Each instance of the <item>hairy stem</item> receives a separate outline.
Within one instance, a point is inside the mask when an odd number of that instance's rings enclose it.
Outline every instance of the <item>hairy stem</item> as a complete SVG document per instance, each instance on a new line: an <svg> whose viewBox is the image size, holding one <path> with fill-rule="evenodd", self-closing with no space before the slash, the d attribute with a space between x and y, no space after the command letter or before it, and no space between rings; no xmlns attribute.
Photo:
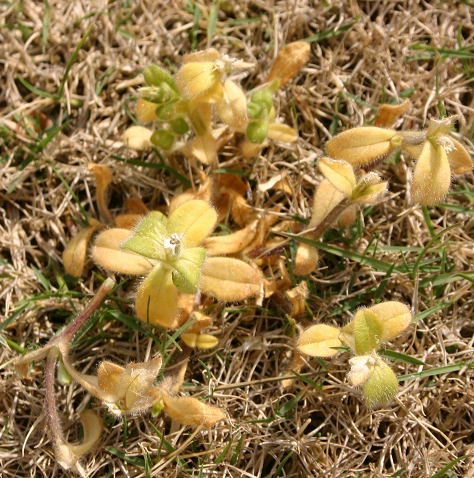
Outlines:
<svg viewBox="0 0 474 478"><path fill-rule="evenodd" d="M113 289L117 283L113 279L107 278L102 284L93 298L78 316L53 339L52 343L65 342L70 342L76 333L83 327L107 296Z"/></svg>
<svg viewBox="0 0 474 478"><path fill-rule="evenodd" d="M45 407L48 426L51 432L54 445L56 445L64 442L64 437L57 412L56 401L54 389L56 364L59 354L59 350L54 346L49 352L46 360L44 380L45 386Z"/></svg>
<svg viewBox="0 0 474 478"><path fill-rule="evenodd" d="M353 203L350 198L344 198L341 202L334 207L317 226L304 232L304 236L308 235L307 236L312 239L315 240L319 239L326 231L337 219L342 212Z"/></svg>

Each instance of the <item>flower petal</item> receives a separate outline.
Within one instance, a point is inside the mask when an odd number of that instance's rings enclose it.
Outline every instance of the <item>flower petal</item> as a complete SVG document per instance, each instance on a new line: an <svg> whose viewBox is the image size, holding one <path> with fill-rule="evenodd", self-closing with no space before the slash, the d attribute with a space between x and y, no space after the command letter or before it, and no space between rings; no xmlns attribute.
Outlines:
<svg viewBox="0 0 474 478"><path fill-rule="evenodd" d="M200 200L192 200L186 202L177 208L170 216L167 229L169 235L175 233L182 236L182 242L185 247L195 247L200 245L204 239L210 234L214 227L217 220L217 212L206 201Z"/></svg>
<svg viewBox="0 0 474 478"><path fill-rule="evenodd" d="M140 275L148 273L151 269L153 264L147 259L133 252L121 249L121 244L129 239L133 233L131 230L114 228L105 231L98 235L92 253L93 259L102 267L111 271L125 274Z"/></svg>
<svg viewBox="0 0 474 478"><path fill-rule="evenodd" d="M254 296L260 292L262 285L260 273L248 264L238 259L223 257L212 257L205 260L202 272L201 287L204 293L211 295L217 299L223 301L239 301Z"/></svg>
<svg viewBox="0 0 474 478"><path fill-rule="evenodd" d="M138 290L135 302L138 316L141 320L166 327L174 327L178 311L178 301L179 293L172 281L171 271L166 268L161 264L157 264L140 286Z"/></svg>

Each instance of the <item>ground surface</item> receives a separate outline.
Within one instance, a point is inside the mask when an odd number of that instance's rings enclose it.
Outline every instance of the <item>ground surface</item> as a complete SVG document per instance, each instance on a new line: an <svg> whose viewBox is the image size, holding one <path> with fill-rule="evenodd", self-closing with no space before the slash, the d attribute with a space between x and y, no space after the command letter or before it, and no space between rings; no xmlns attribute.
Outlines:
<svg viewBox="0 0 474 478"><path fill-rule="evenodd" d="M141 69L153 61L176 73L182 54L209 46L257 65L239 78L247 90L261 83L279 49L293 40L311 39L311 58L300 74L277 93L281 120L297 128L301 137L296 145L271 145L253 162L244 159L231 144L222 150L220 167L247 172L243 179L253 188L252 204L262 208L281 203L283 215L308 218L313 190L321 178L314 164L331 134L372 120L380 103L410 98L413 106L398 126L420 130L431 116L460 113L457 138L473 153L474 3L464 2L381 1L222 1L212 38L207 37L211 7L176 1L26 1L0 3L0 185L1 297L3 313L0 350L0 468L2 477L58 477L66 474L55 462L43 417L42 363L37 363L29 380L18 380L11 363L21 350L42 344L77 312L99 286L102 273L89 260L81 281L64 275L61 254L67 242L80 229L83 212L97 218L94 180L86 165L91 161L112 167L111 208L120 213L126 198L139 195L150 208L165 205L184 185L165 168L154 153L137 154L124 147L120 136L129 125ZM466 364L472 360L474 304L473 283L474 192L472 172L454 181L451 194L440 205L426 209L412 205L407 185L413 172L410 160L398 157L387 160L379 169L390 183L390 191L381 203L360 213L357 224L347 231L331 230L324 239L335 250L322 254L318 270L310 277L308 305L314 317L306 317L302 323L346 324L358 306L371 305L375 299L400 300L413 305L417 320L390 348L426 362L427 366L392 362L397 375L416 374L402 382L397 400L380 410L368 410L346 380L347 352L324 364L313 359L305 370L318 389L300 380L282 391L280 378L287 373L295 338L284 312L271 300L258 309L252 301L236 306L215 305L209 312L215 319L210 331L221 339L217 348L192 357L183 392L222 408L229 418L208 431L173 425L169 419L148 414L123 421L111 419L98 402L73 385L57 388L64 426L71 440L77 439L77 412L89 407L102 413L106 429L99 449L84 459L90 476L390 477L457 476L474 476L473 447L474 432L472 371ZM138 332L130 301L134 288L132 279L118 290L73 352L77 367L90 371L105 357L118 363L144 360L157 351L165 335L157 330L158 341ZM258 184L287 171L292 195L277 190L257 191ZM167 163L195 184L201 179L179 155ZM36 138L27 116L40 117L42 124L51 123L45 133ZM412 267L432 236L455 224L428 247L417 273ZM92 24L93 28L73 62L70 56ZM386 273L392 263L406 271ZM384 263L360 261L363 254ZM359 253L359 259L345 257L347 251ZM50 98L62 88L61 102ZM444 467L460 457L449 472ZM431 376L416 373L433 369ZM61 86L68 63L67 81Z"/></svg>

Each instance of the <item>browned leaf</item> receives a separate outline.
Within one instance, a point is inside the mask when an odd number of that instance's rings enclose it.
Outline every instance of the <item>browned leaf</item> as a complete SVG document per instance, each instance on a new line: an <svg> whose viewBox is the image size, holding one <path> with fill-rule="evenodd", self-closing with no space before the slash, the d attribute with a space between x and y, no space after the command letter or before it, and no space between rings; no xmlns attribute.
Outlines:
<svg viewBox="0 0 474 478"><path fill-rule="evenodd" d="M172 397L168 396L164 398L164 406L163 410L171 417L183 425L199 426L201 425L207 428L209 428L219 421L225 418L224 413L219 409L206 404L194 398L188 397Z"/></svg>
<svg viewBox="0 0 474 478"><path fill-rule="evenodd" d="M108 208L108 202L106 197L107 189L110 183L112 178L112 174L110 168L106 165L101 165L93 163L89 163L88 168L94 174L96 182L96 188L97 203L99 210L100 215L108 222L112 222L113 220L112 216Z"/></svg>
<svg viewBox="0 0 474 478"><path fill-rule="evenodd" d="M62 255L64 267L67 273L75 277L79 277L82 275L87 252L87 246L93 234L104 225L93 219L89 219L90 225L80 230L68 243Z"/></svg>
<svg viewBox="0 0 474 478"><path fill-rule="evenodd" d="M306 42L294 42L285 46L278 54L266 79L266 83L275 79L279 79L279 86L282 86L298 73L302 67L308 60L310 52L310 44Z"/></svg>
<svg viewBox="0 0 474 478"><path fill-rule="evenodd" d="M411 107L411 102L406 98L405 101L398 105L382 104L379 108L377 116L374 122L374 126L381 127L391 127L399 117L409 111Z"/></svg>

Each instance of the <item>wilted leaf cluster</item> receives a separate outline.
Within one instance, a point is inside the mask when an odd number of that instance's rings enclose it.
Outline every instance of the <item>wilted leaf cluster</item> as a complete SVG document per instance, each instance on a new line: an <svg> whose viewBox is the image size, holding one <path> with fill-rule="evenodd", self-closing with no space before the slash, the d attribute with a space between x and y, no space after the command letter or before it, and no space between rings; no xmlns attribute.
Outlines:
<svg viewBox="0 0 474 478"><path fill-rule="evenodd" d="M376 407L388 402L395 397L398 387L398 381L393 371L377 353L381 343L392 340L399 335L410 325L412 318L410 310L404 303L391 301L378 304L369 308L364 308L359 310L352 321L342 328L321 324L313 325L300 335L297 342L297 349L300 353L315 357L330 357L336 355L343 346L349 347L355 356L349 360L351 367L348 377L349 382L354 386L362 386L367 405L371 407Z"/></svg>

